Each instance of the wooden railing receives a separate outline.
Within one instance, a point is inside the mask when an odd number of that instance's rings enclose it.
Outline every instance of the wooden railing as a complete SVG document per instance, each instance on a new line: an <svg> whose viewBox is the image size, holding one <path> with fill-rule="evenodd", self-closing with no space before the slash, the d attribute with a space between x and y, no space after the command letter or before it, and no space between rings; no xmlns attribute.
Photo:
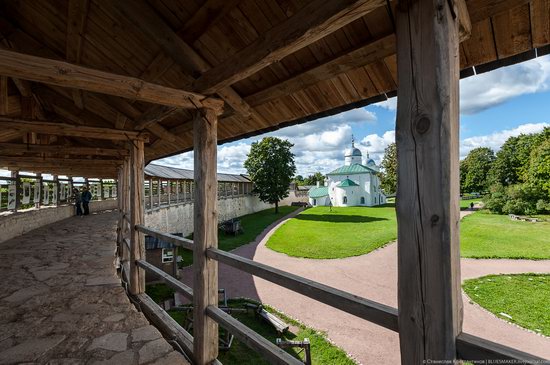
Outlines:
<svg viewBox="0 0 550 365"><path fill-rule="evenodd" d="M9 211L14 212L27 209L67 205L72 203L72 189L84 185L90 186L93 201L117 198L117 184L116 180L91 179L75 180L72 178L60 178L46 179L40 175L28 175L16 173L13 177L0 177L0 212Z"/></svg>
<svg viewBox="0 0 550 365"><path fill-rule="evenodd" d="M303 277L214 248L208 248L206 252L207 257L281 286L298 293L396 332L399 330L397 309L346 292ZM301 364L301 362L215 306L209 305L205 314L227 330L249 347L262 355L272 364ZM463 360L510 360L517 364L542 363L543 359L521 351L462 332L456 339L457 357ZM152 321L162 330L174 338L192 359L192 337L145 294L139 294L139 301L148 315L153 316ZM142 259L134 263L139 267L157 275L169 286L190 300L193 300L193 289ZM186 249L193 250L193 241L136 224L135 229L141 234L146 234Z"/></svg>

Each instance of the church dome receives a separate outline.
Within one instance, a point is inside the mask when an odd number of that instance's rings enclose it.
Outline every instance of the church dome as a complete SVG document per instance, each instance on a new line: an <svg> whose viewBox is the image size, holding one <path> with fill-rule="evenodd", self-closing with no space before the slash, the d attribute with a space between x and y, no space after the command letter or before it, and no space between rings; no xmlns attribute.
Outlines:
<svg viewBox="0 0 550 365"><path fill-rule="evenodd" d="M375 161L372 159L368 159L367 162L367 166L372 166L376 165Z"/></svg>
<svg viewBox="0 0 550 365"><path fill-rule="evenodd" d="M360 150L357 148L353 147L349 149L346 149L345 153L345 157L356 156L362 156L362 154Z"/></svg>

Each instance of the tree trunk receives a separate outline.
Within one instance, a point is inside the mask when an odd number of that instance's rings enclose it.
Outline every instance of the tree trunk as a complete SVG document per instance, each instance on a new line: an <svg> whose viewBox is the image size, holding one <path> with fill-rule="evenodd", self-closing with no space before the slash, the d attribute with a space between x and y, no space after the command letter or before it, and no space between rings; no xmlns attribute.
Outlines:
<svg viewBox="0 0 550 365"><path fill-rule="evenodd" d="M276 202L275 203L275 213L276 215L279 211L278 201Z"/></svg>

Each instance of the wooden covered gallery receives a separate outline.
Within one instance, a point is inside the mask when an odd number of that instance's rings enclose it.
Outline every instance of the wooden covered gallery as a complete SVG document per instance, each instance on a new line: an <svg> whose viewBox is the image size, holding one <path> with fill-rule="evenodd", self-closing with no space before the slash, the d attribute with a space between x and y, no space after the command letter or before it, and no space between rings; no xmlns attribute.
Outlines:
<svg viewBox="0 0 550 365"><path fill-rule="evenodd" d="M119 249L130 294L142 301L160 327L180 337L196 364L212 363L218 355L218 324L225 327L273 363L296 363L297 361L217 308L217 266L220 261L400 333L402 364L420 364L425 359L534 359L530 355L462 333L458 231L459 79L550 53L550 0L223 0L116 0L4 0L0 2L0 165L9 169L77 176L118 177L121 217L119 228ZM216 230L216 145L380 101L397 94L399 99L397 115L397 140L399 160L399 309L392 308L217 250ZM193 149L195 153L195 242L153 232L143 226L143 176L144 162ZM167 276L166 280L194 301L194 339L186 334L149 303L144 291L144 270L154 270L144 260L143 232L164 237L194 250L195 274L193 291Z"/></svg>

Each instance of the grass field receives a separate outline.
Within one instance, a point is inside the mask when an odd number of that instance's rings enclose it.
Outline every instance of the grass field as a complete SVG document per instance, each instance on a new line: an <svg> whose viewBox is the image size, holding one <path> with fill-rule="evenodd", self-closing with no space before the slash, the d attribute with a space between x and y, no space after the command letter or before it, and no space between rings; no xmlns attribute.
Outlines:
<svg viewBox="0 0 550 365"><path fill-rule="evenodd" d="M461 257L480 258L500 258L523 259L550 259L550 222L534 223L510 220L508 216L492 214L481 211L467 216L462 219L460 228L461 238Z"/></svg>
<svg viewBox="0 0 550 365"><path fill-rule="evenodd" d="M394 205L389 205L374 207L355 207L337 208L333 207L331 213L328 207L318 207L307 209L288 221L273 234L267 243L267 247L274 250L291 256L321 259L339 258L362 255L372 251L395 239L397 235L397 227Z"/></svg>
<svg viewBox="0 0 550 365"><path fill-rule="evenodd" d="M329 342L324 335L289 318L269 307L264 308L273 313L286 322L291 325L290 330L283 335L278 334L272 326L256 315L251 310L247 313L232 313L232 316L274 344L277 338L300 341L307 337L310 341L311 345L312 364L325 365L352 365L357 363L347 357L344 351ZM256 352L247 347L245 344L235 339L230 349L226 351L220 351L218 360L225 365L251 365L270 364ZM183 311L171 311L167 312L177 321L183 325L185 322L185 315ZM233 307L242 308L244 302L257 303L252 301L239 299L229 301L229 306ZM303 353L298 354L298 350L292 349L286 351L298 358L303 359Z"/></svg>
<svg viewBox="0 0 550 365"><path fill-rule="evenodd" d="M232 250L238 247L251 242L266 228L271 224L299 208L298 207L286 206L280 206L277 214L274 213L274 208L272 208L240 217L244 233L235 236L231 235L225 235L222 231L218 231L218 246L221 250L228 251ZM179 248L178 255L182 256L182 261L184 267L192 264L192 252L183 248Z"/></svg>
<svg viewBox="0 0 550 365"><path fill-rule="evenodd" d="M470 203L472 203L477 204L482 202L482 199L480 198L476 198L474 199L460 199L460 209L463 210L470 208Z"/></svg>
<svg viewBox="0 0 550 365"><path fill-rule="evenodd" d="M470 299L500 318L549 337L550 335L550 274L519 274L517 275L492 275L474 279L466 280L463 287Z"/></svg>

